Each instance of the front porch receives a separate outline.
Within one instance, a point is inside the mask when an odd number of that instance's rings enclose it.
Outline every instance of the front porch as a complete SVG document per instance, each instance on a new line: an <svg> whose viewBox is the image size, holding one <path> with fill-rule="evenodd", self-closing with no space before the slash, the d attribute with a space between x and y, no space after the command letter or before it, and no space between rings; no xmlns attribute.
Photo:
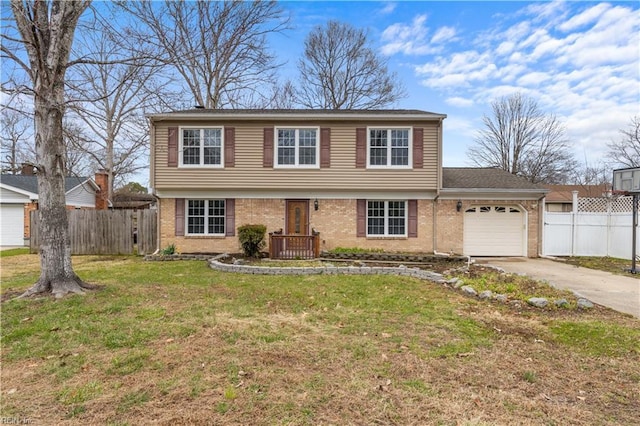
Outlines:
<svg viewBox="0 0 640 426"><path fill-rule="evenodd" d="M269 258L274 259L290 260L299 259L311 259L318 258L320 253L320 241L319 232L313 231L311 235L303 235L295 234L291 235L283 234L281 229L280 231L269 233Z"/></svg>

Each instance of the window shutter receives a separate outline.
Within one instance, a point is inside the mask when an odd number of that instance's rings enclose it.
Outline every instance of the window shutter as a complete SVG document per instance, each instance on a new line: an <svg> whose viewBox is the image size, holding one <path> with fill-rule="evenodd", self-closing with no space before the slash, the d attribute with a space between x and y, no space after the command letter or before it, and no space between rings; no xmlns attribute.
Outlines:
<svg viewBox="0 0 640 426"><path fill-rule="evenodd" d="M424 146L424 142L423 138L424 130L423 128L413 128L413 168L423 168Z"/></svg>
<svg viewBox="0 0 640 426"><path fill-rule="evenodd" d="M418 238L418 211L417 200L408 200L408 238Z"/></svg>
<svg viewBox="0 0 640 426"><path fill-rule="evenodd" d="M366 212L367 208L365 199L357 199L357 237L366 237Z"/></svg>
<svg viewBox="0 0 640 426"><path fill-rule="evenodd" d="M331 139L330 141L331 129L329 128L320 128L320 168L330 168L330 151Z"/></svg>
<svg viewBox="0 0 640 426"><path fill-rule="evenodd" d="M175 236L185 236L185 199L176 198L175 201Z"/></svg>
<svg viewBox="0 0 640 426"><path fill-rule="evenodd" d="M274 130L271 126L271 128L264 128L263 153L263 167L268 168L273 167L274 147Z"/></svg>
<svg viewBox="0 0 640 426"><path fill-rule="evenodd" d="M226 217L225 219L226 225L225 236L235 236L235 199L225 199L225 212Z"/></svg>
<svg viewBox="0 0 640 426"><path fill-rule="evenodd" d="M225 127L224 134L225 155L224 160L224 167L235 167L235 127Z"/></svg>
<svg viewBox="0 0 640 426"><path fill-rule="evenodd" d="M167 167L178 167L178 127L168 127L168 162Z"/></svg>
<svg viewBox="0 0 640 426"><path fill-rule="evenodd" d="M356 128L356 168L366 168L366 128Z"/></svg>

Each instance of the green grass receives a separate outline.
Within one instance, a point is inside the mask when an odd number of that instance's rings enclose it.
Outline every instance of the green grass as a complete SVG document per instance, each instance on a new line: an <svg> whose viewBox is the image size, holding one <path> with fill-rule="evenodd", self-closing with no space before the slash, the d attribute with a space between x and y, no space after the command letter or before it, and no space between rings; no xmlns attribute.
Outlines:
<svg viewBox="0 0 640 426"><path fill-rule="evenodd" d="M629 270L632 264L631 260L622 259L610 257L599 257L580 256L576 257L570 257L562 258L568 263L580 267L582 267L604 271L616 274L623 275L640 279L640 274L631 274ZM640 268L640 262L638 262L637 267Z"/></svg>
<svg viewBox="0 0 640 426"><path fill-rule="evenodd" d="M629 355L640 355L640 328L635 328L625 327L600 321L587 321L583 322L569 321L557 321L550 326L550 330L555 339L560 342L571 347L575 350L593 356L598 356L621 357Z"/></svg>
<svg viewBox="0 0 640 426"><path fill-rule="evenodd" d="M13 248L15 249L0 250L0 258L4 257L8 257L27 254L29 253L29 248Z"/></svg>
<svg viewBox="0 0 640 426"><path fill-rule="evenodd" d="M482 395L497 374L506 388L516 389L523 381L537 387L546 381L543 372L560 364L558 353L537 355L544 347L534 339L546 340L549 349L580 355L572 361L589 371L603 368L600 357L616 358L608 374L622 374L621 360L640 356L640 332L627 324L595 319L587 312L552 312L553 318L535 317L541 312L514 313L509 306L482 302L436 284L407 277L344 275L279 276L228 274L212 270L202 261L146 262L133 256L73 257L76 271L85 281L103 286L100 290L58 300L47 298L3 302L1 335L3 387L19 389L15 396L3 394L1 414L39 417L52 406L59 422L66 419L73 424L135 424L139 422L176 422L176 418L157 419L148 413L167 404L182 413L204 410L200 417L215 423L247 424L258 418L265 424L369 423L374 417L378 423L450 423L457 409L465 413L477 406L464 407L457 389L468 389ZM537 296L551 296L546 285L488 274L465 283L524 298L535 289ZM2 289L24 290L39 276L35 265L3 278ZM504 415L523 416L521 411L508 408L532 405L528 397L504 402ZM540 422L539 417L501 417L497 423ZM27 255L17 263L37 263L37 257ZM521 365L524 354L538 364ZM450 405L439 414L433 410L449 401ZM514 361L493 368L510 356ZM616 396L627 404L631 395ZM470 420L460 413L461 423Z"/></svg>

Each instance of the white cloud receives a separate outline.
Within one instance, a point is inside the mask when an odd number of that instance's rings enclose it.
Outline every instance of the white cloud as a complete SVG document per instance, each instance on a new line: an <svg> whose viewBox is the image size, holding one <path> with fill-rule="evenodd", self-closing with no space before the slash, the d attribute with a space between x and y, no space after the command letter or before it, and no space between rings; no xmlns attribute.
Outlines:
<svg viewBox="0 0 640 426"><path fill-rule="evenodd" d="M445 42L455 37L456 33L455 28L446 26L438 29L434 35L431 39L431 43L437 44L440 43Z"/></svg>
<svg viewBox="0 0 640 426"><path fill-rule="evenodd" d="M438 29L430 39L427 38L430 32L429 28L426 25L427 15L421 14L415 16L411 24L397 23L391 25L386 28L381 35L381 39L384 43L381 48L381 52L386 55L393 55L399 53L407 55L422 55L435 54L443 51L443 44L454 39L456 35L456 28L445 26Z"/></svg>
<svg viewBox="0 0 640 426"><path fill-rule="evenodd" d="M598 19L604 11L608 10L611 6L606 3L600 3L573 17L561 24L558 28L564 32L571 31L591 23Z"/></svg>
<svg viewBox="0 0 640 426"><path fill-rule="evenodd" d="M379 10L379 13L383 15L385 15L390 14L394 12L397 6L397 3L393 2L387 2L382 9Z"/></svg>
<svg viewBox="0 0 640 426"><path fill-rule="evenodd" d="M471 107L474 103L475 102L471 99L462 97L452 97L446 99L445 102L450 105L461 108Z"/></svg>

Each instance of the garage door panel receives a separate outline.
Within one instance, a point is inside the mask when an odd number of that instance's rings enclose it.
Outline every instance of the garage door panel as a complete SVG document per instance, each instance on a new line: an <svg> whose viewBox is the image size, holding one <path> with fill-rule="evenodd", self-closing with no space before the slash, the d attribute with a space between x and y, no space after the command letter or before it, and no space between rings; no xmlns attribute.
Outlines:
<svg viewBox="0 0 640 426"><path fill-rule="evenodd" d="M479 206L466 210L464 218L464 253L473 256L524 256L524 245L526 230L523 212L518 207L504 206Z"/></svg>
<svg viewBox="0 0 640 426"><path fill-rule="evenodd" d="M24 206L21 204L0 204L0 245L5 246L24 246Z"/></svg>

